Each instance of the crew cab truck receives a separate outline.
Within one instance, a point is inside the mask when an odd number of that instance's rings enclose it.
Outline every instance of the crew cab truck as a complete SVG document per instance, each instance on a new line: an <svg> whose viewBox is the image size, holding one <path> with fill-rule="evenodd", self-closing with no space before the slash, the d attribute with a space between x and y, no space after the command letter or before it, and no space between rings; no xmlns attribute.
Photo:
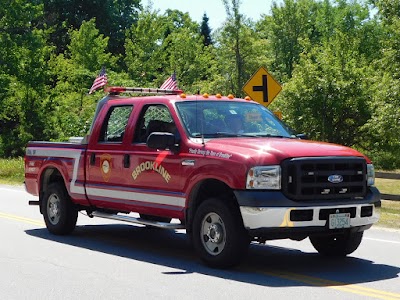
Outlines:
<svg viewBox="0 0 400 300"><path fill-rule="evenodd" d="M224 268L238 264L245 256L250 243L285 238L300 240L308 238L319 253L326 256L345 256L355 251L361 242L364 231L379 219L375 208L380 205L380 193L374 186L374 168L369 159L355 150L339 145L300 139L265 107L253 101L218 95L186 95L181 92L164 91L163 95L130 95L131 88L109 87L107 96L99 102L90 132L80 143L30 142L27 146L25 161L25 184L28 192L39 196L39 200L30 202L39 206L48 229L52 234L62 235L71 233L76 226L78 211L86 211L89 216L106 218L170 229L185 229L198 255L208 266Z"/></svg>

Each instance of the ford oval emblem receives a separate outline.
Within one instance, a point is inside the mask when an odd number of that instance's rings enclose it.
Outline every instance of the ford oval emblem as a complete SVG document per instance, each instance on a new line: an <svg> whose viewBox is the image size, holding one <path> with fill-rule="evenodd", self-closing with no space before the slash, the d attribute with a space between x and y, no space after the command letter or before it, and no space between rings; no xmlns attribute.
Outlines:
<svg viewBox="0 0 400 300"><path fill-rule="evenodd" d="M343 176L341 175L331 175L328 177L328 181L334 184L340 183L343 182Z"/></svg>

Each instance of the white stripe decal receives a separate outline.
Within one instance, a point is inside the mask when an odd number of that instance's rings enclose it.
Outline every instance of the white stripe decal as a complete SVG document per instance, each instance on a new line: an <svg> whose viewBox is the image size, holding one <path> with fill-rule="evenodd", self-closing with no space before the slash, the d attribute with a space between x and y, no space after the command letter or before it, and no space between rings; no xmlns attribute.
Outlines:
<svg viewBox="0 0 400 300"><path fill-rule="evenodd" d="M148 194L144 193L130 192L114 190L109 190L94 188L87 188L87 194L91 196L104 197L127 200L138 201L149 203L158 204L168 205L181 207L185 207L185 197L179 197L171 196Z"/></svg>
<svg viewBox="0 0 400 300"><path fill-rule="evenodd" d="M173 196L159 195L144 193L121 191L108 189L92 188L86 188L87 195L93 196L117 199L126 200L139 201L148 203L185 207L185 197ZM76 183L79 166L82 150L73 149L69 150L47 149L37 147L27 148L27 156L47 157L68 158L74 159L74 165L70 189L71 193L80 194L85 195L85 188L82 186L77 186Z"/></svg>
<svg viewBox="0 0 400 300"><path fill-rule="evenodd" d="M69 150L50 149L46 149L38 147L31 147L27 149L26 153L28 156L43 157L71 158L74 159L74 165L71 183L70 188L71 193L80 194L85 194L85 190L84 187L75 185L77 178L81 154L82 154L82 150L73 149Z"/></svg>

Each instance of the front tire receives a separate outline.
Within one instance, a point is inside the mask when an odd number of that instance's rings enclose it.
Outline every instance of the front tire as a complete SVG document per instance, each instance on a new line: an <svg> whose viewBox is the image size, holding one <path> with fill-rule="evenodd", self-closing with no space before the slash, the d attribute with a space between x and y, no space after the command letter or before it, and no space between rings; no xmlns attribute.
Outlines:
<svg viewBox="0 0 400 300"><path fill-rule="evenodd" d="M201 203L195 214L193 222L192 240L195 249L204 263L211 267L220 268L224 268L231 267L240 263L245 256L247 252L250 241L248 234L244 228L239 209L227 200L223 202L221 199L211 198Z"/></svg>
<svg viewBox="0 0 400 300"><path fill-rule="evenodd" d="M357 249L360 244L362 240L363 235L363 231L354 233L350 232L347 232L344 234L321 236L309 236L310 240L315 249L323 256L338 257L342 257L348 255L352 253Z"/></svg>
<svg viewBox="0 0 400 300"><path fill-rule="evenodd" d="M71 233L75 228L78 216L78 212L71 200L65 187L62 183L55 182L49 185L48 189L44 193L42 201L42 210L45 222L47 228L52 234L59 235L65 235Z"/></svg>

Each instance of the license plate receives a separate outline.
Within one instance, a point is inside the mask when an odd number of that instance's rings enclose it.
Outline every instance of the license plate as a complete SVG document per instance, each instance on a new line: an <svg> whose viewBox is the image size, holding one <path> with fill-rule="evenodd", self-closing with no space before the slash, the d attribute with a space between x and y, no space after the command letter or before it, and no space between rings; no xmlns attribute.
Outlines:
<svg viewBox="0 0 400 300"><path fill-rule="evenodd" d="M329 229L333 229L348 228L350 227L350 213L340 213L336 214L330 214L329 217Z"/></svg>

